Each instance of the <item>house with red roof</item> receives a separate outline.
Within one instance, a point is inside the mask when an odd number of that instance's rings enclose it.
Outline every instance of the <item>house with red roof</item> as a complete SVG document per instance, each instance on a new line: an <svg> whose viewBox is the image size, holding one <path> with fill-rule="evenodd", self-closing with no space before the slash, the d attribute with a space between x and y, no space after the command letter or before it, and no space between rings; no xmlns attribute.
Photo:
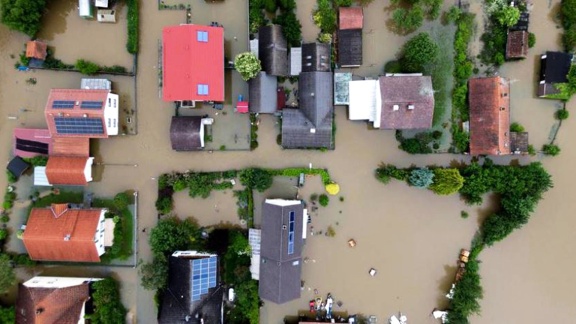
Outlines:
<svg viewBox="0 0 576 324"><path fill-rule="evenodd" d="M92 175L92 168L94 157L64 156L49 156L48 161L44 169L48 185L65 185L84 186L93 180ZM35 181L35 185L45 185L47 184L42 184ZM35 169L40 169L43 167L36 167Z"/></svg>
<svg viewBox="0 0 576 324"><path fill-rule="evenodd" d="M168 101L209 101L224 102L224 29L220 27L189 24L165 27L162 36L162 69L163 73L162 88L163 100Z"/></svg>
<svg viewBox="0 0 576 324"><path fill-rule="evenodd" d="M76 209L68 204L54 204L48 208L33 208L29 216L22 238L31 260L42 261L92 262L100 262L100 257L105 251L105 218L106 209Z"/></svg>

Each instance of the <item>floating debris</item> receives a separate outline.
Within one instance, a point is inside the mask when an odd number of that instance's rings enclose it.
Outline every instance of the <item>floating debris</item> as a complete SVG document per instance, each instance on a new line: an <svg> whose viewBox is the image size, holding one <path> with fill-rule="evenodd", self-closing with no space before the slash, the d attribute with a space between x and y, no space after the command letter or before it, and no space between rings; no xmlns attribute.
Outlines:
<svg viewBox="0 0 576 324"><path fill-rule="evenodd" d="M355 247L356 245L356 241L354 239L350 239L348 242L348 245L351 247Z"/></svg>
<svg viewBox="0 0 576 324"><path fill-rule="evenodd" d="M369 273L371 276L375 276L377 272L377 270L373 268L372 267L369 271Z"/></svg>

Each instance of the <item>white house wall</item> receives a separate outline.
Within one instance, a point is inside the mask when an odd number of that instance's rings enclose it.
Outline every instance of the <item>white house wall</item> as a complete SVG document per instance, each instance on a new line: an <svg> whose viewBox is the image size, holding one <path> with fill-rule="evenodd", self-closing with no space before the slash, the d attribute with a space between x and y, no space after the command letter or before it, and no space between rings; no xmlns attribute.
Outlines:
<svg viewBox="0 0 576 324"><path fill-rule="evenodd" d="M103 255L105 251L104 237L105 231L105 214L107 211L106 209L102 209L101 215L100 215L98 224L94 237L94 242L99 256Z"/></svg>
<svg viewBox="0 0 576 324"><path fill-rule="evenodd" d="M106 100L105 105L104 115L107 132L108 136L114 135L118 135L119 131L119 97L117 94L109 93Z"/></svg>

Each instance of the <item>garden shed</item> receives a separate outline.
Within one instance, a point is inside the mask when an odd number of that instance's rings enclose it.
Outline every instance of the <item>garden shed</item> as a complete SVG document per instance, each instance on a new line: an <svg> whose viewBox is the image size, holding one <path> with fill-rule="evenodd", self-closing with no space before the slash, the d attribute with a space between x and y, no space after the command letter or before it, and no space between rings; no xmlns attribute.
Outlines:
<svg viewBox="0 0 576 324"><path fill-rule="evenodd" d="M251 113L272 113L276 112L277 100L277 77L269 75L264 72L260 72L257 76L249 81L249 92L250 106L249 108Z"/></svg>
<svg viewBox="0 0 576 324"><path fill-rule="evenodd" d="M11 160L7 166L7 170L11 172L14 176L18 177L22 175L30 166L30 164L25 161L21 158L21 157L17 156Z"/></svg>
<svg viewBox="0 0 576 324"><path fill-rule="evenodd" d="M204 130L202 117L198 116L174 116L172 119L170 129L170 137L172 149L176 151L189 151L202 150L204 147Z"/></svg>
<svg viewBox="0 0 576 324"><path fill-rule="evenodd" d="M87 19L89 19L93 18L92 7L91 1L89 0L79 0L78 8L80 17Z"/></svg>

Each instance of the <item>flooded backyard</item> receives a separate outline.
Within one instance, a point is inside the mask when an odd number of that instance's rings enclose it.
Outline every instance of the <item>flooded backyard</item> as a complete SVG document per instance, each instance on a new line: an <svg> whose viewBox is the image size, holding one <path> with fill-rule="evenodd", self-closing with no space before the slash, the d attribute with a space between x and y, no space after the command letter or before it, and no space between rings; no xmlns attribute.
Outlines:
<svg viewBox="0 0 576 324"><path fill-rule="evenodd" d="M170 120L174 113L173 105L158 98L158 44L164 26L182 23L186 18L183 10L159 10L156 1L141 1L141 36L137 75L138 135L119 136L98 141L96 159L101 163L98 180L86 188L97 196L111 196L120 191L132 189L139 191L138 232L138 257L146 261L151 259L147 233L140 230L156 225L157 177L163 172L194 170L211 171L257 166L275 168L311 165L328 169L332 177L341 187L340 194L312 215L314 231L325 231L329 225L335 229L336 236L309 235L303 253L309 260L303 267L304 290L300 299L283 305L266 303L261 310L261 323L283 323L284 315L295 315L306 308L316 288L321 296L330 292L343 305L334 309L377 316L380 322L399 311L406 313L410 323L436 323L429 315L433 308L447 306L445 295L454 276L459 249L468 247L479 222L492 209L489 201L482 206L467 207L457 196L443 197L396 182L384 186L373 177L374 169L382 162L403 166L446 165L468 159L458 155L410 155L398 150L393 131L369 131L365 124L348 121L344 107L336 108L336 150L328 152L309 150L286 151L276 145L276 118L263 115L258 132L259 147L253 152L246 151L177 153L171 150L169 135ZM482 284L485 290L481 315L471 319L471 323L539 323L553 319L559 323L571 323L576 316L576 281L568 279L576 270L575 236L576 218L570 216L576 208L576 200L570 199L576 177L571 164L576 158L576 147L570 143L576 135L574 117L564 121L557 142L563 152L555 159L536 156L553 176L555 186L545 196L529 224L500 243L484 251L480 257ZM43 110L50 88L78 88L81 76L77 73L45 71L19 72L12 68L16 60L9 55L18 55L27 38L1 26L0 31L0 88L0 160L9 161L13 127L45 127ZM102 64L132 66L132 57L125 51L125 8L121 10L119 24L107 25L84 21L78 17L74 0L54 1L46 20L49 25L40 36L56 47L57 58L73 63L79 56ZM527 60L506 64L499 73L512 79L512 119L525 126L535 147L547 143L554 122L553 113L559 102L535 99L535 80L540 54L547 50L560 50L558 30L551 20L553 14L545 1L536 3L532 12L530 30L536 34L537 41ZM376 0L365 12L364 65L353 72L362 75L378 75L386 61L393 59L407 37L387 33L386 26L388 1ZM136 269L117 267L52 267L41 270L48 275L111 275L121 281L123 301L138 323L154 323L156 318L153 293L140 287ZM247 33L233 26L246 26L246 0L206 3L202 0L187 0L193 5L192 20L198 23L220 22L224 24L226 43L231 54L248 47ZM205 200L188 198L186 191L175 195L175 213L182 217L194 216L202 226L225 222L240 224L231 190L217 193ZM314 8L313 0L298 0L298 15L302 21L304 41L313 41L318 34L308 13ZM133 78L109 77L129 103L132 98ZM304 199L323 190L320 178L309 178L300 194ZM237 74L230 71L232 83L227 102L231 106L236 94L247 89ZM40 274L21 271L20 280ZM346 242L353 237L358 245L351 249ZM375 278L367 275L370 268L379 270ZM460 218L461 209L469 212L469 219ZM36 86L25 83L31 77L38 79ZM19 210L11 217L25 217ZM2 171L0 183L7 183ZM560 0L551 0L553 9ZM576 109L573 100L567 109Z"/></svg>

